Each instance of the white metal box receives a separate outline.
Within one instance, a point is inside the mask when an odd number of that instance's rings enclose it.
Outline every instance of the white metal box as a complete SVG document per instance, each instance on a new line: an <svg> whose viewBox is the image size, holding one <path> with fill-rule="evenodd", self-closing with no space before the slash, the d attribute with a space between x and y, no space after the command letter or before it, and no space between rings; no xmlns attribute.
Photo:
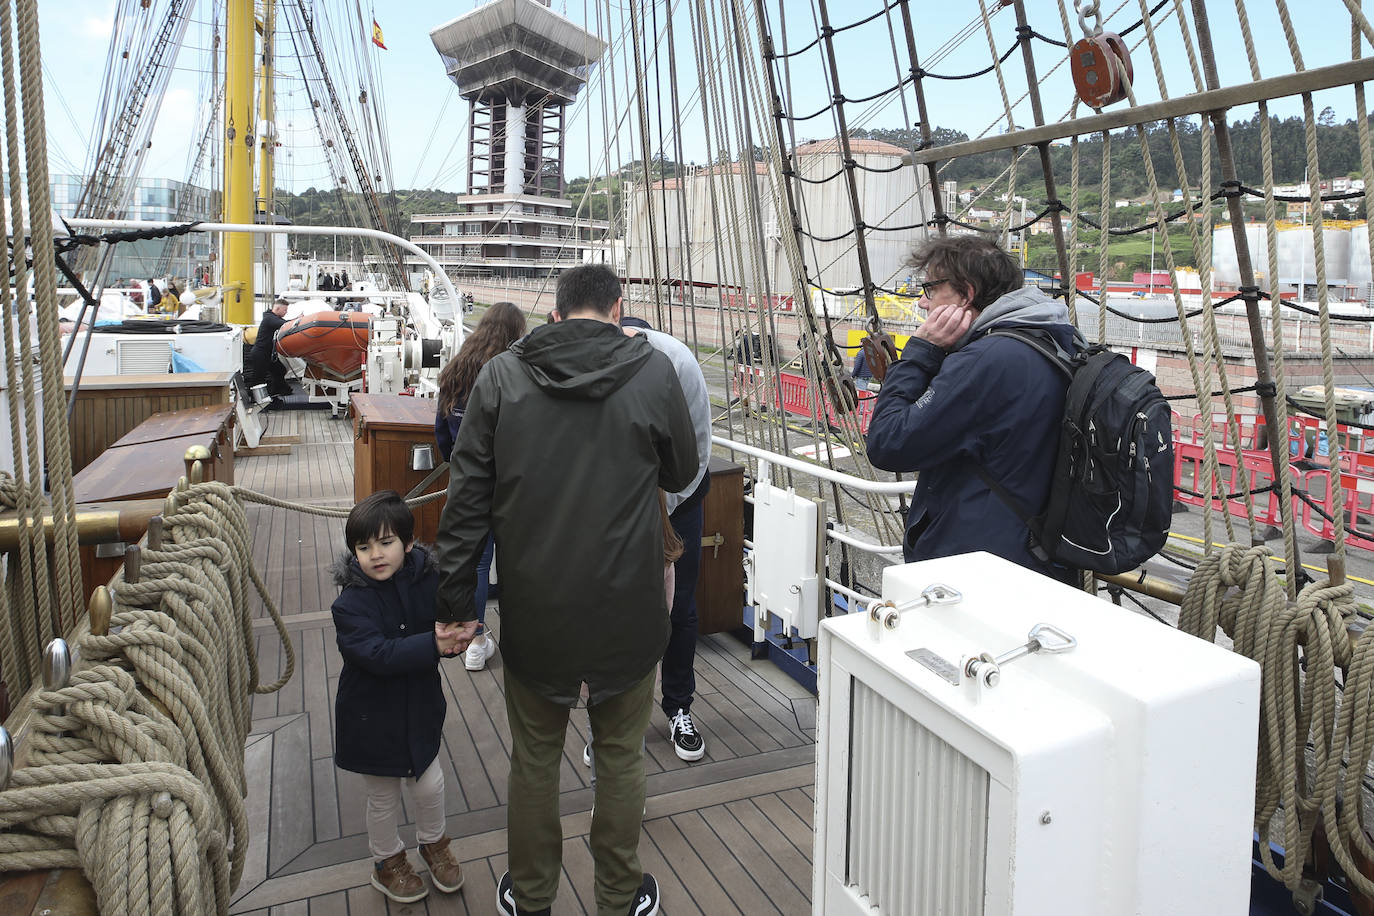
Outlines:
<svg viewBox="0 0 1374 916"><path fill-rule="evenodd" d="M814 911L829 916L878 913L884 916L1102 916L1247 913L1259 693L1259 666L1247 659L993 556L978 553L888 568L882 596L905 612L881 609L898 623L891 629L862 612L826 620L820 631ZM1002 664L994 687L968 675L966 661L1026 645L1030 630L1047 622L1077 640L1075 646L1054 654L1042 650ZM954 603L925 605L921 593L937 582L962 594Z"/></svg>
<svg viewBox="0 0 1374 916"><path fill-rule="evenodd" d="M197 364L204 372L231 373L243 369L242 349L242 328L232 327L227 330L203 333L161 333L127 334L103 332L97 328L92 335L82 372L83 376L141 374L156 374L170 372L173 350ZM65 373L74 375L80 358L83 340L77 339L65 363Z"/></svg>

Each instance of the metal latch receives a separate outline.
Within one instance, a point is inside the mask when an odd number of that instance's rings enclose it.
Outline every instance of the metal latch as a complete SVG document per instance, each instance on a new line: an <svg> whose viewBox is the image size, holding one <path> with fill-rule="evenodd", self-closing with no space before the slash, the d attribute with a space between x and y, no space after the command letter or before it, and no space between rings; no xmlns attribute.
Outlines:
<svg viewBox="0 0 1374 916"><path fill-rule="evenodd" d="M868 612L871 621L882 625L885 629L894 630L900 625L901 614L919 608L955 604L962 600L961 592L939 583L930 586L922 591L920 597L897 605L890 600L875 600L869 604Z"/></svg>
<svg viewBox="0 0 1374 916"><path fill-rule="evenodd" d="M725 538L722 533L717 532L709 536L703 536L701 539L701 548L704 549L708 547L712 548L713 552L713 559L717 557L719 549L725 542Z"/></svg>
<svg viewBox="0 0 1374 916"><path fill-rule="evenodd" d="M1062 630L1049 623L1039 623L1029 631L1027 642L995 657L985 652L965 662L964 672L967 676L978 681L985 687L995 687L1000 681L1001 667L1022 657L1039 652L1060 653L1076 648L1076 639Z"/></svg>

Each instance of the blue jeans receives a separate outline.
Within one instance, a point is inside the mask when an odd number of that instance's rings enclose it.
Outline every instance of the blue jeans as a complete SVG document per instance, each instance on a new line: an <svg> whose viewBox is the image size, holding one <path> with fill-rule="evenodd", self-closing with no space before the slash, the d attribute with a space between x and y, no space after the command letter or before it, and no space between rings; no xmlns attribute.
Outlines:
<svg viewBox="0 0 1374 916"><path fill-rule="evenodd" d="M694 503L677 508L668 520L683 542L685 551L675 564L675 587L670 615L671 623L670 639L662 660L662 710L671 718L679 709L690 710L695 688L694 664L697 635L697 610L695 594L699 573L704 512L704 493L710 478L706 475L700 497Z"/></svg>
<svg viewBox="0 0 1374 916"><path fill-rule="evenodd" d="M478 633L485 631L485 613L490 584L490 570L492 565L494 553L494 536L489 532L484 549L477 566L477 584L475 592L476 617L479 623Z"/></svg>

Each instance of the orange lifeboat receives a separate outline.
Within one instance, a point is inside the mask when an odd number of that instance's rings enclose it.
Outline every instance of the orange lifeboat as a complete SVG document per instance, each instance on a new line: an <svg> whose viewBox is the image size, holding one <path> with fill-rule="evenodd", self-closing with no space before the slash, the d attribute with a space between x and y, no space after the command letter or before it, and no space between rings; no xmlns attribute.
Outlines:
<svg viewBox="0 0 1374 916"><path fill-rule="evenodd" d="M323 311L300 316L287 322L278 333L276 341L277 352L284 356L302 359L310 369L323 376L347 382L360 376L366 356L370 332L371 315L365 312L349 311Z"/></svg>

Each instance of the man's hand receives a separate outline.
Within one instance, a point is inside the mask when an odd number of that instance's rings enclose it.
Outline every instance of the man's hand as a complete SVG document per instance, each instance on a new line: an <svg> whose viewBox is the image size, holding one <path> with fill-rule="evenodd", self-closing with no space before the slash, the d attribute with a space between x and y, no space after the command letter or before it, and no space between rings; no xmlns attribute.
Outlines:
<svg viewBox="0 0 1374 916"><path fill-rule="evenodd" d="M950 350L966 333L974 320L975 314L973 308L951 303L938 305L931 309L924 323L918 328L913 336L924 339L945 350Z"/></svg>
<svg viewBox="0 0 1374 916"><path fill-rule="evenodd" d="M475 637L479 623L476 619L465 623L455 622L436 622L435 629L436 640L440 653L446 657L451 657L465 651Z"/></svg>

